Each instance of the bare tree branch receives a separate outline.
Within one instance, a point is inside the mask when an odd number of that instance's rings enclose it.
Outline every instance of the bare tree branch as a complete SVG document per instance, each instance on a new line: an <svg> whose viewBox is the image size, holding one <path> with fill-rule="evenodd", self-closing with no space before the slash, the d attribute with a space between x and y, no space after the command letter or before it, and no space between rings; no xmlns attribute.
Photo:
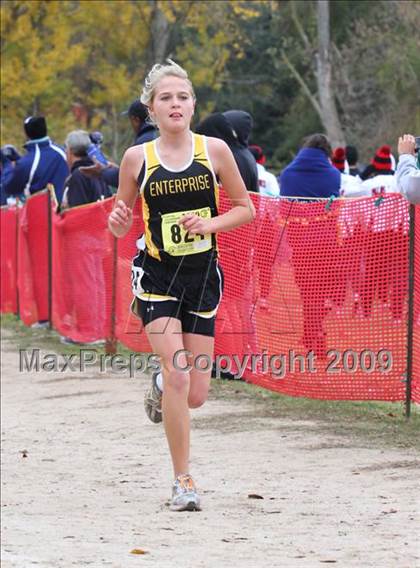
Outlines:
<svg viewBox="0 0 420 568"><path fill-rule="evenodd" d="M308 37L304 30L297 13L296 6L296 1L292 0L291 5L291 13L292 19L300 36L302 40L306 50L311 51L312 47Z"/></svg>
<svg viewBox="0 0 420 568"><path fill-rule="evenodd" d="M322 116L320 104L316 98L311 92L308 86L301 75L286 54L283 49L281 53L282 55L282 59L302 88L305 94L309 100L320 117Z"/></svg>

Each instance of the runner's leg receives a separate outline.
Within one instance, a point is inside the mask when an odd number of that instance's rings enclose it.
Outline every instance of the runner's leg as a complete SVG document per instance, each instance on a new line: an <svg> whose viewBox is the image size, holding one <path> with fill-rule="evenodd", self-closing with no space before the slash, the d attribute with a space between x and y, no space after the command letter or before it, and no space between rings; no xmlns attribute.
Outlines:
<svg viewBox="0 0 420 568"><path fill-rule="evenodd" d="M180 320L173 318L159 318L146 325L145 329L153 351L160 357L161 361L164 387L163 391L162 408L163 421L173 464L174 473L175 477L189 472L190 417L189 419L188 397L190 382L190 374L184 370L187 366L187 360L185 354L181 354L176 359L175 354L184 349L182 330Z"/></svg>

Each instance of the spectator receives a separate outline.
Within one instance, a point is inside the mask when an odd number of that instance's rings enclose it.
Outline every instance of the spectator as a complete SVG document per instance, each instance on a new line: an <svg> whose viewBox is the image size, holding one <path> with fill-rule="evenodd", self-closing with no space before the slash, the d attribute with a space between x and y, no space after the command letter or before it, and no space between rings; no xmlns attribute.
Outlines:
<svg viewBox="0 0 420 568"><path fill-rule="evenodd" d="M416 139L411 134L406 134L399 138L398 147L399 159L396 174L397 187L410 202L414 204L420 204L420 158L419 149L416 145Z"/></svg>
<svg viewBox="0 0 420 568"><path fill-rule="evenodd" d="M135 137L133 146L142 144L155 139L158 135L157 129L149 120L148 109L139 99L132 102L127 111L125 111L121 114L127 115L130 121ZM114 165L105 166L97 161L95 164L90 166L81 168L81 172L85 175L91 177L100 177L110 186L118 188L119 182L119 167Z"/></svg>
<svg viewBox="0 0 420 568"><path fill-rule="evenodd" d="M238 140L238 136L234 129L224 114L220 113L213 113L200 122L195 131L199 134L207 136L214 137L224 140L231 150L237 164L243 180L248 191L254 192L258 192L258 177L256 164L254 158L247 148L241 146Z"/></svg>
<svg viewBox="0 0 420 568"><path fill-rule="evenodd" d="M80 168L92 166L93 162L88 156L88 151L91 144L91 141L88 133L81 130L70 132L66 139L66 152L68 164L71 171L70 175L66 181L62 202L62 208L72 207L89 203L111 196L111 192L103 179L88 178L80 173Z"/></svg>
<svg viewBox="0 0 420 568"><path fill-rule="evenodd" d="M66 273L65 286L60 297L60 317L62 321L66 321L76 341L63 335L61 341L66 344L80 343L92 345L103 341L105 320L105 282L103 264L103 258L107 241L107 232L105 228L101 231L84 228L63 225L66 231L61 241L64 248L63 258L69 259L70 267ZM62 203L61 211L77 206L95 202L111 195L108 187L102 179L90 179L79 172L80 167L92 165L92 161L87 154L91 141L88 133L81 130L70 132L66 138L66 152L71 173L66 183ZM70 261L77 258L76 262Z"/></svg>
<svg viewBox="0 0 420 568"><path fill-rule="evenodd" d="M7 196L5 192L5 186L13 175L14 165L12 161L8 157L3 147L0 151L1 164L0 183L0 205L2 206L7 205Z"/></svg>
<svg viewBox="0 0 420 568"><path fill-rule="evenodd" d="M291 218L286 227L286 234L292 251L291 264L294 270L295 280L300 292L303 310L303 331L302 342L305 347L321 359L326 357L326 333L323 327L323 320L331 308L331 302L342 303L345 290L345 272L342 266L342 253L339 245L336 216L330 211L326 211L324 204L309 206L305 203L290 203L281 205L287 209L286 217ZM339 170L331 164L330 159L332 152L330 142L324 134L315 134L305 139L302 147L293 161L283 170L280 180L280 196L310 198L323 198L338 197L341 184L341 175Z"/></svg>
<svg viewBox="0 0 420 568"><path fill-rule="evenodd" d="M250 145L249 149L257 163L258 181L260 194L263 195L273 197L278 197L280 192L279 186L277 180L277 178L264 167L266 160L261 147L257 145Z"/></svg>
<svg viewBox="0 0 420 568"><path fill-rule="evenodd" d="M349 174L349 165L346 159L345 148L339 147L333 151L331 159L333 165L343 174Z"/></svg>
<svg viewBox="0 0 420 568"><path fill-rule="evenodd" d="M368 194L373 190L381 188L386 192L396 192L397 188L395 179L391 153L391 149L389 145L382 145L376 152L371 162L364 171L361 177L363 178L362 187Z"/></svg>
<svg viewBox="0 0 420 568"><path fill-rule="evenodd" d="M332 149L327 137L323 134L315 134L305 139L302 148L298 153L294 160L284 169L280 177L280 196L292 197L328 198L332 196L338 197L341 184L340 172L331 164L330 160Z"/></svg>
<svg viewBox="0 0 420 568"><path fill-rule="evenodd" d="M258 173L254 159L248 147L249 139L253 124L252 117L248 112L240 110L230 110L223 113L223 114L233 129L239 147L234 154L236 162L237 162L248 191L255 192L259 192L258 179ZM244 170L248 170L245 180L243 173ZM242 171L240 164L242 164Z"/></svg>
<svg viewBox="0 0 420 568"><path fill-rule="evenodd" d="M29 195L46 188L49 183L53 185L58 202L62 199L64 183L68 175L68 168L65 154L62 148L52 142L47 135L47 126L44 116L28 117L24 122L24 128L28 141L24 146L28 153L17 161L13 173L5 184L4 189L6 194L17 196L21 194Z"/></svg>
<svg viewBox="0 0 420 568"><path fill-rule="evenodd" d="M231 263L237 263L231 272L235 272L236 284L234 288L227 285L225 295L228 299L226 307L232 340L235 346L235 353L259 352L255 340L255 326L254 293L255 283L250 276L253 270L253 250L255 242L255 223L251 226L244 228L241 233L241 239L243 255L240 259L233 258ZM224 113L213 113L200 122L196 129L197 134L218 138L225 141L231 150L243 180L248 191L258 191L258 182L256 161L248 149L240 145L237 135ZM238 238L233 234L224 235L226 245L229 246L230 239Z"/></svg>
<svg viewBox="0 0 420 568"><path fill-rule="evenodd" d="M258 231L255 242L255 249L254 253L255 263L258 268L260 289L259 298L259 307L264 310L269 310L270 306L269 297L275 264L275 256L277 252L278 244L276 227L277 213L277 208L276 203L270 203L271 199L259 199L256 207L257 211L258 221L257 225ZM266 160L261 147L257 145L250 145L249 149L255 158L257 165L259 189L260 195L266 197L279 197L279 186L276 177L265 169L264 165Z"/></svg>
<svg viewBox="0 0 420 568"><path fill-rule="evenodd" d="M348 144L345 148L345 153L349 168L349 172L348 173L352 176L360 176L360 169L358 163L358 152L356 147Z"/></svg>
<svg viewBox="0 0 420 568"><path fill-rule="evenodd" d="M394 172L390 145L382 145L376 152L368 168L368 176L361 184L361 188L366 196L378 196L377 200L371 203L369 208L365 208L365 233L364 237L365 257L365 269L362 286L362 294L361 299L364 317L370 317L374 306L375 296L386 308L389 304L395 322L399 322L403 319L404 301L407 285L407 273L406 258L408 239L408 228L403 204L391 198L382 199L386 193L399 193ZM365 170L363 177L367 176Z"/></svg>

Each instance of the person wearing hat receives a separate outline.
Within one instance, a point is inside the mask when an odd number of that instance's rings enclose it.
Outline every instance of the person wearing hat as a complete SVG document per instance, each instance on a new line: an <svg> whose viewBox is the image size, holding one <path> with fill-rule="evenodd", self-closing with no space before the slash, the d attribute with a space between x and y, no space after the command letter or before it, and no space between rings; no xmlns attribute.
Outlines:
<svg viewBox="0 0 420 568"><path fill-rule="evenodd" d="M47 184L53 184L57 199L60 203L65 181L69 173L65 152L48 137L45 116L31 116L24 120L24 130L28 140L24 145L27 153L16 162L13 173L5 184L4 190L6 195L13 196L23 194L27 196L46 188Z"/></svg>
<svg viewBox="0 0 420 568"><path fill-rule="evenodd" d="M361 186L367 195L376 194L379 187L382 192L396 192L398 191L394 174L393 163L390 145L384 145L376 150L375 154L370 163L364 171L361 176L363 180Z"/></svg>
<svg viewBox="0 0 420 568"><path fill-rule="evenodd" d="M280 190L277 179L273 174L266 170L264 166L266 162L266 158L261 147L257 145L250 145L249 148L250 151L254 157L257 164L259 191L261 195L272 197L279 197Z"/></svg>
<svg viewBox="0 0 420 568"><path fill-rule="evenodd" d="M138 99L132 102L127 110L122 113L128 117L135 135L135 139L132 146L140 145L153 140L158 136L157 128L149 121L148 108ZM80 168L80 172L85 175L91 177L101 177L104 182L108 185L117 188L119 184L119 167L114 165L106 166L96 162L94 165L86 167L86 166Z"/></svg>
<svg viewBox="0 0 420 568"><path fill-rule="evenodd" d="M391 149L389 145L384 145L377 149L370 164L362 174L365 179L368 169L368 177L360 184L365 196L378 197L370 203L370 207L365 209L365 267L362 285L362 293L361 298L364 317L371 317L376 295L384 308L390 307L391 314L395 323L402 323L404 311L404 302L407 286L407 275L406 258L408 241L407 236L406 216L404 212L404 203L385 194L396 194L400 193L394 173Z"/></svg>

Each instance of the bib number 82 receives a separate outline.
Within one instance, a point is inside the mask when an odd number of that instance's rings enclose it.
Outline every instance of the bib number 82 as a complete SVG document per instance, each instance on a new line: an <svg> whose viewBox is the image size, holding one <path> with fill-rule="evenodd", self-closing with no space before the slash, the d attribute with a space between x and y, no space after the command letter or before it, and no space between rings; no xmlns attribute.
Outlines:
<svg viewBox="0 0 420 568"><path fill-rule="evenodd" d="M182 239L181 227L177 224L175 224L171 226L171 238L173 242L173 243L177 244L181 243ZM196 239L187 231L184 236L184 242L187 243L193 243ZM201 240L204 240L205 236L200 234L201 235L196 235L198 238L199 236Z"/></svg>

